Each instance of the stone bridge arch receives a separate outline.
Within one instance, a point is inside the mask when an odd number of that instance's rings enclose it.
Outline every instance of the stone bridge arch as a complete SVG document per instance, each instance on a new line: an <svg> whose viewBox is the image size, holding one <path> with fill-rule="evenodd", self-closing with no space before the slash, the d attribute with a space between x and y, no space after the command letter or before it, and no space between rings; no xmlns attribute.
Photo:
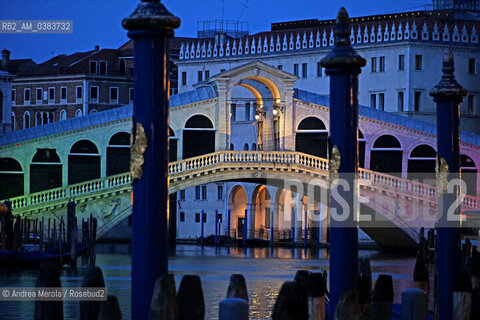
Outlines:
<svg viewBox="0 0 480 320"><path fill-rule="evenodd" d="M257 100L257 104L263 117L264 126L260 129L265 133L271 132L271 126L275 125L278 131L278 143L274 142L270 134L263 145L263 150L283 150L287 146L291 151L293 140L291 135L294 117L293 106L293 86L298 77L260 62L256 61L240 66L219 74L212 79L217 88L218 94L218 100L217 119L219 124L217 137L223 140L218 142L225 147L223 149L228 150L231 143L231 128L230 113L232 97L232 92L235 86L240 86L245 88L250 91ZM284 108L284 113L280 116L274 116L272 112L274 106Z"/></svg>

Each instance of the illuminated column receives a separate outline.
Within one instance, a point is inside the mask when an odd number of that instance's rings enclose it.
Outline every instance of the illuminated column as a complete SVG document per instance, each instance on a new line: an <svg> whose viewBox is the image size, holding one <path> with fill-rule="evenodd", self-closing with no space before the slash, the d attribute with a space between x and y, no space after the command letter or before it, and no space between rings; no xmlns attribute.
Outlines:
<svg viewBox="0 0 480 320"><path fill-rule="evenodd" d="M331 190L330 205L331 209L330 232L330 279L331 299L330 310L335 310L341 294L346 291L354 290L355 286L358 266L358 208L356 196L358 187L354 177L357 171L358 163L358 131L358 76L361 71L361 67L365 66L366 60L357 54L350 42L350 34L349 17L346 11L342 6L337 15L335 31L335 45L329 54L321 60L322 66L326 68L326 74L330 76L330 134L332 150L330 157L330 186ZM334 190L338 191L336 196Z"/></svg>
<svg viewBox="0 0 480 320"><path fill-rule="evenodd" d="M131 173L133 185L132 267L132 319L148 319L154 286L158 277L168 273L168 250L167 227L168 201L168 129L169 117L168 113L169 97L169 40L174 34L173 29L179 27L180 19L174 16L157 0L142 0L133 13L122 21L123 27L128 30L128 35L134 42L134 94L134 133L135 137L132 149Z"/></svg>
<svg viewBox="0 0 480 320"><path fill-rule="evenodd" d="M460 252L461 248L460 227L460 208L454 204L458 200L460 190L456 187L451 190L447 190L447 184L452 184L452 180L460 177L460 124L459 120L460 112L460 104L467 93L456 81L454 75L454 60L452 51L447 51L444 56L441 81L431 90L430 94L436 104L437 112L437 148L438 152L437 175L437 208L438 216L437 221L438 243L438 292L439 320L453 319L453 287L461 269ZM455 209L451 216L446 215L452 205Z"/></svg>
<svg viewBox="0 0 480 320"><path fill-rule="evenodd" d="M279 216L278 212L279 206L277 202L275 201L273 196L271 201L270 208L270 246L272 246L273 248L275 237L275 224L276 218L277 220Z"/></svg>
<svg viewBox="0 0 480 320"><path fill-rule="evenodd" d="M247 238L255 238L255 218L256 204L254 203L247 203L248 212L247 225Z"/></svg>

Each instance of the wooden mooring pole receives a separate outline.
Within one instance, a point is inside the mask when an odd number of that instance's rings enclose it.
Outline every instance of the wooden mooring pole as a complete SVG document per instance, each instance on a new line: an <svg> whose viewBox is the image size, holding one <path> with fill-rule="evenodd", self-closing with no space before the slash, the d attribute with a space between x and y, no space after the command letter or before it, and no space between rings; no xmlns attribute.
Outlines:
<svg viewBox="0 0 480 320"><path fill-rule="evenodd" d="M173 30L180 26L180 19L174 16L157 0L142 0L133 13L122 21L123 27L128 30L128 36L133 39L135 64L134 73L134 139L131 155L131 175L133 187L132 257L132 319L147 319L156 279L160 276L168 273L168 224L167 220L168 210L168 168L169 154L168 150L169 96L169 38L173 37Z"/></svg>
<svg viewBox="0 0 480 320"><path fill-rule="evenodd" d="M453 312L453 289L455 282L455 278L461 271L460 246L460 207L455 205L459 196L460 188L456 179L460 178L460 103L468 92L457 83L454 74L454 57L452 51L447 51L444 56L442 69L443 73L441 81L429 92L437 106L437 146L438 158L437 165L437 195L438 203L437 208L438 216L437 220L438 246L438 292L439 320L452 320ZM451 207L456 208L452 212Z"/></svg>
<svg viewBox="0 0 480 320"><path fill-rule="evenodd" d="M330 198L330 266L331 310L335 310L341 294L346 291L355 290L358 266L358 234L356 182L355 177L358 166L358 77L362 67L366 65L366 60L355 52L350 41L350 19L346 10L343 6L338 13L335 28L335 46L326 57L322 59L320 63L330 77L330 134L332 150L330 154L330 190L336 189L338 197L332 191ZM343 202L346 202L348 208L344 209ZM338 187L340 183L349 187Z"/></svg>

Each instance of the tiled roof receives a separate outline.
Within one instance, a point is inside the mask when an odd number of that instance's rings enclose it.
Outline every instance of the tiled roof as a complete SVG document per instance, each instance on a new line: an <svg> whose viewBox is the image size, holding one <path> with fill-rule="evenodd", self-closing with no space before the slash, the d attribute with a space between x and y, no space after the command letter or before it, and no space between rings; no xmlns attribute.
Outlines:
<svg viewBox="0 0 480 320"><path fill-rule="evenodd" d="M84 116L56 122L44 125L21 130L12 131L0 136L0 146L43 137L46 136L79 129L123 119L128 118L133 116L133 105L128 105L122 107L111 109L105 111L93 113ZM218 96L218 92L211 86L199 88L188 92L170 96L170 107L211 99Z"/></svg>
<svg viewBox="0 0 480 320"><path fill-rule="evenodd" d="M105 111L93 113L82 117L79 117L57 122L50 123L45 125L30 128L26 129L8 132L1 136L0 137L0 146L6 145L32 139L40 138L46 136L79 129L123 119L133 116L133 105L127 105L127 106L111 109Z"/></svg>
<svg viewBox="0 0 480 320"><path fill-rule="evenodd" d="M170 107L174 107L199 101L206 100L214 98L218 96L218 94L213 86L208 86L204 87L198 88L197 89L190 91L170 96Z"/></svg>
<svg viewBox="0 0 480 320"><path fill-rule="evenodd" d="M396 114L390 112L386 112L359 105L359 115L365 117L401 126L420 131L434 135L436 135L436 125L432 123L419 120ZM321 95L299 89L294 89L294 98L307 102L313 103L329 107L330 102L328 96ZM480 136L466 131L461 131L461 140L462 142L480 146Z"/></svg>
<svg viewBox="0 0 480 320"><path fill-rule="evenodd" d="M11 144L55 134L61 133L128 118L133 116L133 105L129 105L112 109L94 113L85 116L52 123L27 129L9 132L0 137L0 146ZM369 118L375 119L431 134L436 136L436 125L431 123L391 113L373 109L365 106L359 106L359 115ZM179 94L170 96L170 107L211 99L219 96L214 87L208 86ZM294 89L294 93L293 97L299 100L324 106L329 106L329 97L299 89ZM465 143L476 145L480 145L480 136L469 132L461 131L461 141Z"/></svg>

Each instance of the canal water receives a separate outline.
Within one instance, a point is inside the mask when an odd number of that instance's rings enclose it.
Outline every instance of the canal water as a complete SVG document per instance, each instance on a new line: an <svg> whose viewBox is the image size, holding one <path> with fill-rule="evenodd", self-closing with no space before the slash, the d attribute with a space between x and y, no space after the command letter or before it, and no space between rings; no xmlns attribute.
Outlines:
<svg viewBox="0 0 480 320"><path fill-rule="evenodd" d="M170 257L169 268L175 277L177 289L183 274L195 274L201 276L206 306L206 320L218 319L218 302L226 296L230 275L234 273L241 273L246 277L250 300L250 320L269 319L276 297L283 282L292 280L297 270L304 269L319 272L328 268L328 253L326 249L312 251L300 249L276 248L272 251L268 248L260 248L250 249L201 247L190 245L178 245ZM97 265L102 268L107 288L108 294L117 296L125 319L130 319L130 301L131 261L130 244L98 244L97 249ZM368 257L371 261L374 281L382 272L392 275L394 280L395 302L399 302L402 290L412 286L412 277L415 260L412 256L396 254L386 254L375 251L360 251L360 257ZM33 319L34 309L34 302L0 302L0 319ZM35 286L37 271L0 270L0 286ZM80 264L75 271L64 267L61 273L62 286L80 286L87 267L81 264L79 259ZM78 302L64 302L65 319L79 319Z"/></svg>

